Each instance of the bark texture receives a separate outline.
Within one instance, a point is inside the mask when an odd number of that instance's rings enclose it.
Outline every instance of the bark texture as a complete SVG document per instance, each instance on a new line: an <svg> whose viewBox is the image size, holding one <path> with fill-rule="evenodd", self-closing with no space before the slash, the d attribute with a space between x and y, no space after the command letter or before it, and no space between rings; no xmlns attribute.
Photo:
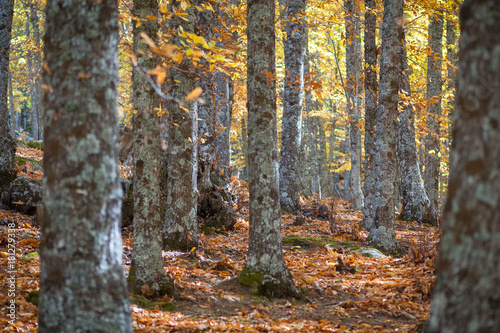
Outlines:
<svg viewBox="0 0 500 333"><path fill-rule="evenodd" d="M376 145L377 149L375 174L376 178L376 185L374 203L374 223L369 235L370 242L375 246L386 251L393 251L397 247L394 227L395 215L395 187L397 179L397 119L398 105L399 77L401 65L400 53L402 48L403 8L403 0L384 0L384 16L382 30L382 39L380 69L379 96L379 104L377 110L377 124Z"/></svg>
<svg viewBox="0 0 500 333"><path fill-rule="evenodd" d="M279 167L280 199L282 209L289 211L296 211L300 208L299 199L299 195L301 191L301 181L299 173L302 132L302 117L304 82L304 71L305 49L306 38L305 37L305 12L306 0L289 0L287 5L286 38L284 44L285 66L285 71L283 109L280 163Z"/></svg>
<svg viewBox="0 0 500 333"><path fill-rule="evenodd" d="M409 77L409 71L406 47L404 42L401 51L400 93L403 97L401 103L402 112L398 115L399 120L398 127L398 158L401 182L402 206L399 219L407 221L415 221L436 224L437 217L426 194L422 178L420 172L415 135L415 119L414 108L411 99L411 89Z"/></svg>
<svg viewBox="0 0 500 333"><path fill-rule="evenodd" d="M365 153L364 172L365 176L364 183L364 197L363 220L362 224L365 229L370 230L373 223L373 206L375 185L376 137L377 109L378 80L377 79L377 60L376 27L377 20L376 9L376 4L375 0L365 0L365 19L364 42L365 70L365 80L364 84L365 92L365 134L364 143Z"/></svg>
<svg viewBox="0 0 500 333"><path fill-rule="evenodd" d="M134 169L133 190L134 210L133 227L133 246L131 266L128 280L129 288L133 293L149 296L161 296L165 294L173 295L174 289L172 281L166 276L163 267L161 229L162 231L162 219L160 213L160 182L159 174L161 153L160 148L160 133L159 120L155 108L159 107L158 96L142 72L134 71L132 87L134 108L137 112L133 119ZM156 57L148 57L149 47L141 39L140 32L146 33L157 44L159 24L156 20L147 19L148 16L158 16L158 2L149 0L134 0L132 14L136 17L144 19L140 26L134 25L133 32L133 50L137 57L137 65L146 70L152 69L157 65Z"/></svg>
<svg viewBox="0 0 500 333"><path fill-rule="evenodd" d="M456 113L454 117L450 176L448 198L445 208L444 228L437 271L437 279L433 294L430 320L426 332L500 332L500 326L500 216L500 125L500 34L500 2L494 0L478 1L465 0L460 10L461 32L457 82Z"/></svg>
<svg viewBox="0 0 500 333"><path fill-rule="evenodd" d="M275 0L250 0L247 7L248 61L247 99L248 117L248 157L249 179L249 211L250 215L249 228L249 247L245 267L238 278L242 283L256 288L259 293L273 297L281 297L298 294L293 282L291 274L284 261L282 250L281 219L280 209L278 175L277 145L275 61Z"/></svg>
<svg viewBox="0 0 500 333"><path fill-rule="evenodd" d="M39 332L132 332L128 296L122 263L122 243L120 229L120 211L122 192L118 178L118 134L116 104L116 93L118 64L117 53L118 30L116 1L85 2L70 0L55 0L46 2L46 31L44 43L47 65L50 70L44 73L44 81L47 87L44 99L46 129L44 135L45 142L43 197L45 208L41 223L42 235L40 248L41 260L41 281L39 303Z"/></svg>
<svg viewBox="0 0 500 333"><path fill-rule="evenodd" d="M10 133L8 125L9 119L8 96L9 74L9 63L12 25L14 0L1 0L0 3L0 191L10 183L15 178L14 161L16 147L15 142Z"/></svg>
<svg viewBox="0 0 500 333"><path fill-rule="evenodd" d="M168 127L167 189L168 187L165 217L163 232L163 239L164 247L173 250L189 251L198 245L197 202L197 140L196 125L197 105L196 101L183 102L183 106L169 100L167 107L169 112L168 119ZM174 63L167 76L167 95L182 100L192 91L196 88L194 67L191 60L184 58L180 64ZM173 33L170 43L180 45L183 38L178 35L182 32L195 33L196 9L192 6L183 11L188 15L183 16L187 21L176 15L172 16L169 23ZM181 10L181 1L171 1L171 11Z"/></svg>
<svg viewBox="0 0 500 333"><path fill-rule="evenodd" d="M363 209L363 194L361 188L361 149L362 145L361 134L361 126L360 122L361 116L361 100L359 96L361 92L361 45L360 40L361 30L358 0L345 0L346 12L346 36L347 40L346 47L346 87L347 107L349 118L350 152L351 161L350 182L351 197L352 209L359 210Z"/></svg>
<svg viewBox="0 0 500 333"><path fill-rule="evenodd" d="M440 123L439 118L442 113L441 101L442 87L442 78L441 71L443 52L442 53L443 23L443 17L437 13L435 13L429 17L429 52L427 66L427 100L429 117L427 123L429 131L425 139L426 159L425 164L424 181L426 192L433 206L439 208L439 198L440 144L439 138L440 132Z"/></svg>

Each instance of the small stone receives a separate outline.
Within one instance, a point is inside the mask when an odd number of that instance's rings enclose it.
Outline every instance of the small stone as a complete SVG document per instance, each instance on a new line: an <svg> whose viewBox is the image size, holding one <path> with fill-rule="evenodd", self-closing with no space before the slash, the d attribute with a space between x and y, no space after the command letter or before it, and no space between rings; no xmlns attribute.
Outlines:
<svg viewBox="0 0 500 333"><path fill-rule="evenodd" d="M293 224L295 226L302 226L305 222L306 221L304 216L296 216L294 221Z"/></svg>

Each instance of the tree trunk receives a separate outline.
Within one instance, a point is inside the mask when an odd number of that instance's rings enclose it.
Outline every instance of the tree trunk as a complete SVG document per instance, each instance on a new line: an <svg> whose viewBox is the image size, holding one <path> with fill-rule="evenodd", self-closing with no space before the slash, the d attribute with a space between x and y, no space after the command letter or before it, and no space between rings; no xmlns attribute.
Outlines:
<svg viewBox="0 0 500 333"><path fill-rule="evenodd" d="M162 231L162 219L160 213L160 191L159 174L161 153L160 148L160 133L159 120L156 109L159 105L158 96L142 72L134 71L132 76L133 102L133 108L138 111L133 117L134 163L133 195L134 205L133 234L134 238L131 265L128 280L129 288L133 293L148 296L162 296L166 294L173 295L174 291L173 283L165 274L163 267L161 229ZM141 0L134 0L132 13L134 17L145 19L140 26L134 25L133 30L133 50L137 57L137 65L147 70L155 68L157 59L148 55L150 51L148 45L141 40L140 33L145 33L157 44L159 26L157 20L146 19L150 16L158 16L158 5L157 1Z"/></svg>
<svg viewBox="0 0 500 333"><path fill-rule="evenodd" d="M360 81L361 65L360 21L358 0L346 0L345 5L347 10L346 17L346 36L347 40L346 47L346 87L347 107L349 118L349 122L351 167L350 176L351 200L353 210L361 210L363 207L363 194L361 188L361 147L362 143L361 136L361 126L360 122L361 116L359 95L361 91Z"/></svg>
<svg viewBox="0 0 500 333"><path fill-rule="evenodd" d="M284 261L282 249L281 220L279 196L276 119L275 44L275 0L249 0L247 9L248 59L247 99L248 117L248 155L250 208L249 231L249 247L245 266L238 279L243 283L256 288L259 293L273 297L285 297L291 295L298 296L298 291L294 285L291 274Z"/></svg>
<svg viewBox="0 0 500 333"><path fill-rule="evenodd" d="M122 263L122 242L120 228L120 211L122 192L118 178L118 134L116 104L116 93L118 65L117 52L118 29L116 1L85 2L70 0L53 0L46 3L46 30L44 44L48 71L44 75L44 82L46 86L44 98L46 129L44 135L45 146L43 196L45 212L41 222L42 236L40 247L41 261L39 310L39 332L132 332L128 296Z"/></svg>
<svg viewBox="0 0 500 333"><path fill-rule="evenodd" d="M197 101L185 101L181 104L171 101L166 103L169 111L168 120L168 157L167 186L168 190L167 197L165 219L163 230L163 241L165 249L188 251L198 246L197 201L197 136L196 131ZM196 88L196 73L191 59L184 58L180 64L175 64L170 68L167 78L167 95L182 100L192 91ZM183 38L178 35L182 32L195 33L196 9L192 6L185 10L186 16L182 17L173 15L169 23L174 33L169 43L180 45ZM171 2L172 11L181 10L181 1L176 0Z"/></svg>
<svg viewBox="0 0 500 333"><path fill-rule="evenodd" d="M41 89L42 79L41 75L42 63L42 53L40 41L41 37L39 25L39 20L38 16L39 6L37 1L29 2L30 12L30 20L33 31L33 37L36 49L32 54L33 66L33 79L32 104L33 115L35 125L33 131L35 140L43 137L43 128L41 118L42 118L41 99Z"/></svg>
<svg viewBox="0 0 500 333"><path fill-rule="evenodd" d="M375 184L375 176L376 146L377 99L378 90L377 73L377 60L376 27L377 20L376 9L376 4L375 0L365 0L365 29L364 33L365 61L365 137L364 141L365 151L364 174L365 172L364 191L364 199L363 220L362 224L365 229L370 230L373 224L373 207Z"/></svg>
<svg viewBox="0 0 500 333"><path fill-rule="evenodd" d="M404 96L402 106L403 112L399 112L398 135L398 157L401 179L402 209L399 216L400 220L423 222L437 224L437 213L432 209L431 204L426 194L420 171L415 136L415 129L414 125L415 121L414 108L411 99L411 91L406 46L403 39L401 54L400 94Z"/></svg>
<svg viewBox="0 0 500 333"><path fill-rule="evenodd" d="M13 91L12 78L12 73L13 72L9 71L8 75L8 79L9 109L9 114L10 120L9 124L12 137L15 138L16 134L15 132L17 128L17 113L15 107L14 95Z"/></svg>
<svg viewBox="0 0 500 333"><path fill-rule="evenodd" d="M429 117L427 123L429 132L425 138L426 160L424 176L424 181L426 192L430 200L432 205L435 209L439 209L439 197L440 143L439 139L440 131L440 123L439 118L442 112L441 104L442 84L441 70L443 53L442 52L443 22L442 16L437 13L433 13L429 19L429 52L427 66L427 101Z"/></svg>
<svg viewBox="0 0 500 333"><path fill-rule="evenodd" d="M403 25L403 0L384 0L384 16L382 30L382 38L379 95L379 104L377 112L377 124L376 145L377 149L375 174L376 178L376 183L374 205L374 223L369 236L370 243L386 251L392 251L396 249L396 242L394 226L395 218L395 187L397 179L397 123L399 80L401 65L401 56Z"/></svg>
<svg viewBox="0 0 500 333"><path fill-rule="evenodd" d="M8 123L9 119L8 96L8 85L10 72L9 69L9 63L12 25L14 0L0 0L0 196L2 190L15 178L16 174L14 168L15 167L14 160L16 149L16 145L9 131Z"/></svg>
<svg viewBox="0 0 500 333"><path fill-rule="evenodd" d="M279 172L280 196L281 208L291 212L299 210L300 206L299 201L299 196L301 189L301 183L299 171L301 141L302 131L302 114L304 85L305 35L305 0L289 0L287 5L286 38L284 46L285 66L284 92L282 125L281 148Z"/></svg>
<svg viewBox="0 0 500 333"><path fill-rule="evenodd" d="M480 1L465 0L461 8L460 15L461 23L460 54L458 67L456 105L453 127L453 137L448 198L445 206L444 227L437 270L437 278L432 299L432 309L428 326L426 332L500 332L500 241L500 194L500 132L499 127L500 111L500 68L497 63L500 56L500 2L494 0Z"/></svg>

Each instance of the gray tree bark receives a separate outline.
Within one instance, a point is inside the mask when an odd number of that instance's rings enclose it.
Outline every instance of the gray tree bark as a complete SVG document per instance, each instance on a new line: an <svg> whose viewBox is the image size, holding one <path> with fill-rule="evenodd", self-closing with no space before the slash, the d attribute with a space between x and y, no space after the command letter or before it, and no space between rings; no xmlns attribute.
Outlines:
<svg viewBox="0 0 500 333"><path fill-rule="evenodd" d="M117 4L115 0L102 0L98 2L85 2L70 0L53 0L47 2L44 47L48 70L44 74L45 91L44 100L45 134L43 198L45 207L41 223L42 237L40 246L41 262L39 309L39 332L132 332L128 296L122 263L122 244L120 228L120 212L122 193L118 178L118 122L116 108L116 93L118 65L117 52L118 41Z"/></svg>
<svg viewBox="0 0 500 333"><path fill-rule="evenodd" d="M460 11L461 38L457 80L456 108L453 123L453 135L448 198L445 206L444 221L444 228L437 268L437 278L432 299L432 308L429 322L426 332L500 332L500 326L500 226L500 144L500 68L497 63L500 58L500 2L494 0L478 1L465 0Z"/></svg>
<svg viewBox="0 0 500 333"><path fill-rule="evenodd" d="M33 37L36 49L32 54L33 68L33 91L31 92L32 104L32 116L34 120L33 137L40 140L43 136L42 109L41 101L42 97L42 92L41 88L42 80L41 72L42 66L42 61L41 38L38 13L39 11L39 5L37 1L29 1L29 7L30 9L29 18L33 32Z"/></svg>
<svg viewBox="0 0 500 333"><path fill-rule="evenodd" d="M373 207L375 184L375 174L376 148L375 144L376 140L377 106L378 83L376 70L377 66L376 24L377 23L376 6L376 2L373 0L365 0L365 28L364 32L365 76L365 139L364 143L365 153L364 172L365 176L364 183L364 197L363 220L362 224L365 229L370 230L373 223Z"/></svg>
<svg viewBox="0 0 500 333"><path fill-rule="evenodd" d="M250 212L249 247L245 266L238 279L243 283L256 288L259 293L273 297L297 296L298 292L295 286L290 272L284 261L282 249L281 221L278 178L276 101L275 62L275 0L249 0L247 9L248 59L247 99L248 117L248 153Z"/></svg>
<svg viewBox="0 0 500 333"><path fill-rule="evenodd" d="M361 82L361 45L360 41L361 29L359 10L360 11L357 0L345 0L346 11L346 37L347 41L346 46L346 87L347 107L349 118L350 150L351 169L350 174L350 185L352 209L359 210L363 209L363 193L361 189L361 168L362 170L361 149L362 144L361 135L361 126L360 122L361 116L360 104Z"/></svg>
<svg viewBox="0 0 500 333"><path fill-rule="evenodd" d="M374 202L374 223L369 235L369 239L371 244L386 251L393 251L397 247L394 228L395 216L395 187L397 179L397 121L398 105L399 77L401 65L401 58L403 23L403 0L384 0L384 16L382 28L382 37L379 90L379 103L377 111L377 125L376 144L377 150L375 175L376 183Z"/></svg>
<svg viewBox="0 0 500 333"><path fill-rule="evenodd" d="M280 198L281 208L288 211L296 211L300 208L299 199L299 195L301 191L301 181L299 172L300 166L300 157L302 134L302 117L304 82L304 71L305 49L306 38L305 35L305 18L306 0L289 0L287 5L286 38L284 43L285 69L282 127L280 162L279 168Z"/></svg>
<svg viewBox="0 0 500 333"><path fill-rule="evenodd" d="M403 38L403 43L401 51L401 66L399 83L400 85L400 94L405 96L401 104L403 111L399 113L398 134L398 158L401 182L402 206L399 219L409 221L415 221L436 224L437 217L426 194L422 178L420 172L415 135L415 121L414 108L411 99L411 89L409 76L410 76L407 56L406 45Z"/></svg>
<svg viewBox="0 0 500 333"><path fill-rule="evenodd" d="M14 1L12 0L0 0L0 191L10 183L15 178L16 174L14 168L15 167L14 160L16 148L15 142L10 133L8 125L9 117L8 98L9 66L10 51Z"/></svg>
<svg viewBox="0 0 500 333"><path fill-rule="evenodd" d="M161 229L162 231L162 219L160 213L160 182L159 174L161 153L160 148L160 125L156 110L159 106L158 96L142 72L134 71L132 76L133 102L133 108L138 112L133 116L134 164L133 187L134 208L133 231L134 236L131 266L128 281L129 289L136 294L142 294L148 297L162 296L166 294L173 295L174 291L173 283L165 274L163 267ZM154 69L158 61L156 56L149 57L150 50L146 43L142 42L140 34L145 33L157 44L159 25L156 20L147 19L148 16L158 16L158 1L144 0L134 0L132 12L133 17L145 19L140 26L134 25L133 30L133 51L137 58L137 65L145 70Z"/></svg>
<svg viewBox="0 0 500 333"><path fill-rule="evenodd" d="M439 204L440 156L440 143L439 139L440 131L440 123L439 118L442 113L441 101L442 87L442 79L441 72L443 52L442 53L443 23L443 17L438 13L434 13L429 19L429 44L430 52L428 56L427 69L427 100L429 116L427 122L429 132L425 138L426 161L425 165L424 180L425 189L433 207L438 208Z"/></svg>
<svg viewBox="0 0 500 333"><path fill-rule="evenodd" d="M168 120L168 135L167 184L168 191L167 196L165 219L163 229L163 239L164 247L173 250L189 251L194 247L198 247L197 198L197 136L196 129L197 105L196 101L183 102L183 105L170 101L166 103L169 111ZM167 95L182 100L192 91L196 88L196 76L191 59L185 59L179 64L174 63L167 76ZM185 10L187 22L174 14L169 23L173 33L170 43L180 45L182 39L179 35L181 31L195 33L196 9L192 6ZM174 12L181 7L181 1L172 1L170 6Z"/></svg>
<svg viewBox="0 0 500 333"><path fill-rule="evenodd" d="M17 128L17 113L15 107L14 95L13 91L12 78L12 73L13 72L9 71L8 84L9 106L10 120L9 124L12 137L16 138L15 137L15 132Z"/></svg>

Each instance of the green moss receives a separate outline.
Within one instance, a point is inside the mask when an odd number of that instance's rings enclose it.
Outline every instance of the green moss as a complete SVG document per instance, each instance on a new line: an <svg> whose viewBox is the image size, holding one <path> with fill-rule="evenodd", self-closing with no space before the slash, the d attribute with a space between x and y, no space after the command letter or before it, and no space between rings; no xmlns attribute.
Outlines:
<svg viewBox="0 0 500 333"><path fill-rule="evenodd" d="M144 309L160 309L166 311L172 311L176 310L176 304L172 302L162 302L152 301L143 296L139 295L132 295L132 302L136 304L140 307Z"/></svg>
<svg viewBox="0 0 500 333"><path fill-rule="evenodd" d="M354 251L362 249L362 247L360 245L353 242L340 242L340 246L341 246L346 249L348 249L352 251Z"/></svg>
<svg viewBox="0 0 500 333"><path fill-rule="evenodd" d="M32 290L34 291L30 291L28 295L27 301L33 304L33 305L38 306L38 304L39 290Z"/></svg>
<svg viewBox="0 0 500 333"><path fill-rule="evenodd" d="M283 236L283 244L289 246L300 246L305 248L318 247L324 247L325 245L338 246L337 242L325 238L307 237L302 237L293 235L291 236Z"/></svg>
<svg viewBox="0 0 500 333"><path fill-rule="evenodd" d="M28 253L30 254L21 257L21 259L27 262L29 262L39 257L38 253L36 252L32 252L34 253Z"/></svg>
<svg viewBox="0 0 500 333"><path fill-rule="evenodd" d="M239 282L243 284L244 285L255 288L261 285L263 280L263 274L259 272L255 272L245 269L239 274L238 278Z"/></svg>
<svg viewBox="0 0 500 333"><path fill-rule="evenodd" d="M38 149L42 151L44 150L44 145L43 141L30 141L32 142L28 142L25 144L27 148L31 148Z"/></svg>

